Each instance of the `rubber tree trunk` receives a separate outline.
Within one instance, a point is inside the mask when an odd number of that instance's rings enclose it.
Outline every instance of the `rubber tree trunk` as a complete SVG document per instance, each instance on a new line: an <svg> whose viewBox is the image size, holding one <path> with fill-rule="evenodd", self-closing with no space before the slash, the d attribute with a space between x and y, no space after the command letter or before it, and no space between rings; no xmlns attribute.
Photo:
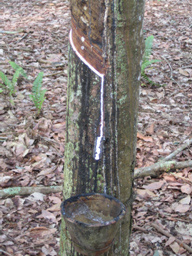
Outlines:
<svg viewBox="0 0 192 256"><path fill-rule="evenodd" d="M98 1L92 0L71 0L72 28L70 34L68 85L67 116L64 173L64 186L63 195L65 200L73 195L92 192L105 193L112 195L121 200L127 206L127 212L111 251L103 255L129 255L129 240L131 229L131 207L133 174L135 162L137 119L140 76L143 48L142 26L143 18L144 0L102 0ZM61 230L61 256L67 256L81 255L75 251L71 242L63 220Z"/></svg>

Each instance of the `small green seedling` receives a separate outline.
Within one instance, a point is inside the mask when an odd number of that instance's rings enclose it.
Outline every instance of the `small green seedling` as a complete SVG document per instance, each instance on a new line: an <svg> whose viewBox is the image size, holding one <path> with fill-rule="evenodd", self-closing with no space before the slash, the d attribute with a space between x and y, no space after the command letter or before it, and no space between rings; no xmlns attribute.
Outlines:
<svg viewBox="0 0 192 256"><path fill-rule="evenodd" d="M14 103L12 97L15 93L15 86L17 83L19 76L21 75L26 78L27 78L27 75L23 69L24 68L22 68L14 62L12 62L10 61L9 63L15 71L15 73L13 75L12 80L9 80L7 76L1 71L0 72L0 77L3 83L0 83L0 88L1 86L0 92L3 92L3 90L9 91L8 92L10 96L11 100L10 100L13 105Z"/></svg>
<svg viewBox="0 0 192 256"><path fill-rule="evenodd" d="M145 41L145 50L142 63L141 68L141 75L149 82L153 84L154 84L154 82L150 80L146 74L145 73L145 69L149 67L149 66L153 64L162 61L160 60L154 59L150 59L151 54L152 50L154 36L150 35L152 36L147 37Z"/></svg>
<svg viewBox="0 0 192 256"><path fill-rule="evenodd" d="M31 93L30 97L33 102L35 106L38 111L38 115L39 114L42 108L43 103L45 99L45 95L46 91L45 89L42 90L41 88L42 86L43 72L40 72L37 76L34 82L33 81L32 91L32 95Z"/></svg>

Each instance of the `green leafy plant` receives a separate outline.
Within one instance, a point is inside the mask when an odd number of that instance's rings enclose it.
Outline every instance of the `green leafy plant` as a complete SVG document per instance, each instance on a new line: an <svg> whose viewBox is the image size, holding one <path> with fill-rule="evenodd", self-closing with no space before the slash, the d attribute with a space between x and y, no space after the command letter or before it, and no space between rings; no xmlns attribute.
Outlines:
<svg viewBox="0 0 192 256"><path fill-rule="evenodd" d="M15 93L15 86L17 83L19 76L21 75L26 78L27 78L27 75L23 69L23 68L18 65L14 62L11 62L11 60L9 63L11 66L15 71L15 73L13 75L12 80L9 80L7 76L1 71L0 72L0 77L3 83L0 83L0 88L1 86L0 92L4 92L2 91L7 90L11 98L11 103L14 104L12 97Z"/></svg>
<svg viewBox="0 0 192 256"><path fill-rule="evenodd" d="M44 88L42 91L41 87L42 89L43 72L40 72L37 76L34 82L33 81L32 91L32 95L31 93L30 97L32 100L35 106L38 111L38 115L39 114L42 108L43 103L45 99L45 95L46 91Z"/></svg>
<svg viewBox="0 0 192 256"><path fill-rule="evenodd" d="M154 82L150 80L146 74L145 73L146 68L147 68L153 64L162 61L160 60L154 59L150 59L151 54L152 50L154 36L150 35L152 36L147 37L145 41L145 50L142 62L141 69L141 75L149 82L153 84L154 84Z"/></svg>

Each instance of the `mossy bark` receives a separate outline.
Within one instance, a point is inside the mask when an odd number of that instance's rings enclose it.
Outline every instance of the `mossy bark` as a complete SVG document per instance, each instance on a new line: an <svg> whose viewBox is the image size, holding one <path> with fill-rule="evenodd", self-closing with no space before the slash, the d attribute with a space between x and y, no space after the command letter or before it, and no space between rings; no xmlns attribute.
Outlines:
<svg viewBox="0 0 192 256"><path fill-rule="evenodd" d="M108 66L105 70L104 99L104 139L102 158L97 161L93 158L94 142L99 132L101 110L100 106L101 78L97 75L86 65L78 58L70 46L69 51L68 93L67 108L67 116L64 175L64 187L63 194L65 199L77 194L93 192L106 193L114 196L121 200L127 207L127 213L113 246L109 252L104 254L109 256L116 255L120 255L125 256L129 255L129 240L131 229L131 207L133 174L135 162L137 119L140 76L143 49L142 26L143 18L144 0L103 0L99 1L89 0L71 0L71 5L72 17L92 45L101 51L103 60L102 65ZM76 253L65 228L64 222L62 222L61 235L61 256L79 256L80 254Z"/></svg>

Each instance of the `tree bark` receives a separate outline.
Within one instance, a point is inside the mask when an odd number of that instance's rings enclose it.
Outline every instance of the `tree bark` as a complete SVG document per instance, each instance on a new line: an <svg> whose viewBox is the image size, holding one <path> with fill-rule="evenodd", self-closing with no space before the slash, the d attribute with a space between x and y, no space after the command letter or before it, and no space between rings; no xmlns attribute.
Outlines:
<svg viewBox="0 0 192 256"><path fill-rule="evenodd" d="M140 76L143 48L142 26L143 18L144 0L102 0L98 1L90 0L71 0L72 26L70 33L71 45L69 49L68 92L67 109L67 117L64 174L64 186L63 195L65 199L77 194L93 192L106 193L119 199L126 205L127 211L126 216L123 221L120 230L110 251L104 254L109 256L116 255L129 256L129 240L131 229L131 207L133 174L135 162L137 119ZM61 256L75 256L80 254L76 252L71 242L63 220L62 222L61 235Z"/></svg>

